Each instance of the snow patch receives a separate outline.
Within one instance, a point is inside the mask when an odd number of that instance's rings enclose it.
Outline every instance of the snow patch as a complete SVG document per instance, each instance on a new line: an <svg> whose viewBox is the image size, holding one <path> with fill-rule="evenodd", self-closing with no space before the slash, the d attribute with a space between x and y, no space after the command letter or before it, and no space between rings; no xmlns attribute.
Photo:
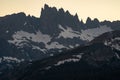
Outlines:
<svg viewBox="0 0 120 80"><path fill-rule="evenodd" d="M75 37L79 38L85 41L90 41L94 39L96 37L106 32L112 31L112 29L111 28L106 26L102 26L95 28L85 30L81 30L81 32L75 31L70 28L71 27L66 27L66 29L60 25L59 24L59 29L61 29L62 30L58 37L58 38L62 37L65 38L69 38L73 39Z"/></svg>
<svg viewBox="0 0 120 80"><path fill-rule="evenodd" d="M57 51L61 53L62 51L63 50L59 50Z"/></svg>
<svg viewBox="0 0 120 80"><path fill-rule="evenodd" d="M50 54L50 56L54 56L54 54Z"/></svg>
<svg viewBox="0 0 120 80"><path fill-rule="evenodd" d="M77 55L73 55L73 57L75 57L81 59L83 54L85 53L81 53Z"/></svg>
<svg viewBox="0 0 120 80"><path fill-rule="evenodd" d="M28 23L26 22L23 24L26 25Z"/></svg>
<svg viewBox="0 0 120 80"><path fill-rule="evenodd" d="M67 59L60 61L55 64L55 66L58 66L67 62L78 62L79 60L80 59L70 58L72 59Z"/></svg>
<svg viewBox="0 0 120 80"><path fill-rule="evenodd" d="M117 37L113 40L120 40L120 37Z"/></svg>
<svg viewBox="0 0 120 80"><path fill-rule="evenodd" d="M24 44L23 42L29 42L29 40L33 41L34 42L39 42L37 43L44 42L42 43L47 44L50 40L51 42L51 37L49 35L43 34L39 31L35 33L30 33L23 31L18 31L12 36L13 40L8 40L8 42L16 45L17 46L19 46L21 47L22 46L24 46L22 45L21 46L20 45L20 44Z"/></svg>
<svg viewBox="0 0 120 80"><path fill-rule="evenodd" d="M76 44L75 47L81 46L80 45L80 44Z"/></svg>
<svg viewBox="0 0 120 80"><path fill-rule="evenodd" d="M69 38L73 39L75 37L80 37L80 33L76 31L73 31L70 27L66 27L68 28L66 29L60 25L59 24L59 29L61 29L62 30L58 37L58 38L62 37L65 38Z"/></svg>
<svg viewBox="0 0 120 80"><path fill-rule="evenodd" d="M120 51L120 45L118 44L113 44L111 47L116 49Z"/></svg>
<svg viewBox="0 0 120 80"><path fill-rule="evenodd" d="M104 41L104 45L109 46L116 49L120 51L120 42L119 44L120 40L120 37L115 37L117 38L112 39L109 41L105 40L107 41Z"/></svg>
<svg viewBox="0 0 120 80"><path fill-rule="evenodd" d="M24 61L24 59L18 59L14 57L10 57L4 56L2 60L1 58L2 61L7 61L8 63L13 62L19 63Z"/></svg>
<svg viewBox="0 0 120 80"><path fill-rule="evenodd" d="M36 49L41 51L44 52L46 51L46 49L42 49L38 46L32 45L32 49Z"/></svg>
<svg viewBox="0 0 120 80"><path fill-rule="evenodd" d="M70 45L69 46L70 49L74 48L74 46Z"/></svg>
<svg viewBox="0 0 120 80"><path fill-rule="evenodd" d="M120 55L119 57L118 53L115 53L116 57L119 59L120 59Z"/></svg>
<svg viewBox="0 0 120 80"><path fill-rule="evenodd" d="M58 43L59 42L52 42L50 45L46 44L46 48L49 49L55 49L53 48L61 49L66 47L64 46L63 45Z"/></svg>
<svg viewBox="0 0 120 80"><path fill-rule="evenodd" d="M24 46L25 45L26 45L30 46L28 45L29 41L38 42L36 43L41 43L41 42L45 44L46 49L41 49L40 47L33 45L32 44L32 49L37 49L43 51L41 52L45 52L47 48L48 49L52 49L57 48L59 49L64 48L66 47L62 45L57 42L53 42L50 44L47 43L50 42L52 38L48 35L44 34L43 34L39 31L38 31L35 33L30 33L23 31L16 31L18 32L14 32L16 33L12 36L13 40L8 40L8 42L14 44L19 48L20 46L20 48Z"/></svg>
<svg viewBox="0 0 120 80"><path fill-rule="evenodd" d="M9 33L8 29L6 32L7 33Z"/></svg>
<svg viewBox="0 0 120 80"><path fill-rule="evenodd" d="M83 40L90 41L94 39L96 37L106 32L112 31L113 30L109 27L105 26L101 26L99 27L85 30L81 30L80 38Z"/></svg>
<svg viewBox="0 0 120 80"><path fill-rule="evenodd" d="M81 54L75 55L74 54L72 58L70 58L63 60L59 61L55 64L53 65L58 66L65 63L70 62L79 62L82 57L83 53L79 53Z"/></svg>

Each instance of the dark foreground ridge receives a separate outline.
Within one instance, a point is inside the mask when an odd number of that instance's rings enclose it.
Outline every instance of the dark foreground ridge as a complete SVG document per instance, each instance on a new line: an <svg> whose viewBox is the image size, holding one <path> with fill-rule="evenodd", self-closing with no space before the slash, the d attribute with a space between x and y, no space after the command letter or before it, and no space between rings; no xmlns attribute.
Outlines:
<svg viewBox="0 0 120 80"><path fill-rule="evenodd" d="M107 45L104 44L105 39L107 42L108 38L104 38L104 41L98 42L97 42L94 40L89 44L81 46L71 50L64 52L59 55L45 59L37 61L30 63L25 64L27 65L22 64L11 72L9 72L7 76L3 76L6 77L2 79L11 80L116 80L120 79L120 75L119 77L120 71L120 52L117 48ZM111 38L113 41L118 37L120 37L119 31L114 31L113 30ZM109 33L109 32L100 36L108 35ZM111 43L111 45L115 45L115 42ZM120 40L117 40L117 42L120 42Z"/></svg>

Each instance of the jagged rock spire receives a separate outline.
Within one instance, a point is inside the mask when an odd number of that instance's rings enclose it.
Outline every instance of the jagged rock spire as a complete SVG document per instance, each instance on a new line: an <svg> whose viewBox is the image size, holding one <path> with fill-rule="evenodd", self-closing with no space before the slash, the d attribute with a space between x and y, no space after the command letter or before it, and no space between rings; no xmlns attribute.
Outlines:
<svg viewBox="0 0 120 80"><path fill-rule="evenodd" d="M79 26L80 22L78 18L78 17L77 13L76 15L71 15L69 11L68 10L66 11L65 12L63 8L61 8L57 10L56 7L49 7L46 3L44 6L44 10L42 7L41 15L40 18L41 26L45 27L49 27L49 29L55 29L56 29L58 25L67 26L74 28ZM54 30L50 30L52 31Z"/></svg>

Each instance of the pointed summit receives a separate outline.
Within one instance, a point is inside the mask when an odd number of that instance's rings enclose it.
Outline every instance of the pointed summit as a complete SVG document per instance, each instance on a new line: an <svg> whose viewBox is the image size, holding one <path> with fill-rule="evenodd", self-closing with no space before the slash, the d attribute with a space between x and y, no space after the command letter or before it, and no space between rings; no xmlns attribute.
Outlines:
<svg viewBox="0 0 120 80"><path fill-rule="evenodd" d="M86 26L89 28L95 28L99 26L100 24L99 20L96 18L93 20L92 21L90 17L88 17L86 21Z"/></svg>
<svg viewBox="0 0 120 80"><path fill-rule="evenodd" d="M54 7L50 7L46 4L45 3L44 8L42 8L41 12L41 16L45 15L43 16L47 15L45 16L51 15L55 13L57 13L57 9Z"/></svg>
<svg viewBox="0 0 120 80"><path fill-rule="evenodd" d="M90 23L92 21L90 17L88 17L86 21L86 24Z"/></svg>
<svg viewBox="0 0 120 80"><path fill-rule="evenodd" d="M92 21L90 17L88 17L86 21L86 26L89 27L93 27L91 26L92 22Z"/></svg>
<svg viewBox="0 0 120 80"><path fill-rule="evenodd" d="M79 21L80 23L79 18L77 12L74 17L76 20L77 21Z"/></svg>
<svg viewBox="0 0 120 80"><path fill-rule="evenodd" d="M44 6L44 9L49 8L49 7L46 3Z"/></svg>
<svg viewBox="0 0 120 80"><path fill-rule="evenodd" d="M70 13L67 9L66 14L69 15L70 15Z"/></svg>
<svg viewBox="0 0 120 80"><path fill-rule="evenodd" d="M78 18L78 14L76 13L74 17L77 18Z"/></svg>
<svg viewBox="0 0 120 80"><path fill-rule="evenodd" d="M97 23L99 23L99 21L96 17L93 21Z"/></svg>
<svg viewBox="0 0 120 80"><path fill-rule="evenodd" d="M65 13L64 9L62 8L60 8L59 11L61 13Z"/></svg>

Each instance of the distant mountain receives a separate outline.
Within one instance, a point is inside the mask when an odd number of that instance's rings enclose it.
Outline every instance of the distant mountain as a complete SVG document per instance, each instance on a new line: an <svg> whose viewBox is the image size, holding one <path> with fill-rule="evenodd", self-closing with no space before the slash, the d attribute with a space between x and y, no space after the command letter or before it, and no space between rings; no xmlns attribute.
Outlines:
<svg viewBox="0 0 120 80"><path fill-rule="evenodd" d="M112 32L108 32L96 38L88 44L84 45L81 46L71 50L64 52L59 55L45 59L38 61L33 62L25 65L24 64L18 67L12 72L10 72L10 74L5 76L6 79L9 80L50 80L82 80L111 80L120 79L120 75L119 77L120 71L120 67L119 69L120 63L120 49L119 51L116 47L112 47L108 45L102 41L98 41L98 39L107 40L109 40L108 37L102 37L110 34L112 34L109 36L113 36L110 38L114 39L113 41L117 40L118 43L120 40L120 35L119 33L120 31L114 31ZM111 42L111 46L115 44Z"/></svg>
<svg viewBox="0 0 120 80"><path fill-rule="evenodd" d="M32 16L27 16L23 13L22 12L17 14L8 15L0 18L0 25L1 29L0 30L0 37L1 39L5 39L7 41L11 44L14 44L20 51L21 49L21 54L23 51L23 55L25 53L29 55L23 57L28 57L28 58L33 60L35 59L39 59L38 55L40 55L42 57L44 53L54 52L55 51L60 52L65 49L68 49L73 48L90 41L101 34L106 32L115 30L119 30L120 21L108 22L110 21L99 22L99 20L97 19L91 20L89 17L86 22L87 23L84 23L78 19L77 13L75 16L74 16L69 13L69 11L64 11L62 8L58 10L54 7L49 7L49 6L45 4L44 8L42 8L40 19ZM32 53L28 52L30 51L25 49L26 48L32 50ZM38 56L34 57L33 56L35 52L37 55ZM37 54L36 52L37 50Z"/></svg>
<svg viewBox="0 0 120 80"><path fill-rule="evenodd" d="M7 15L3 17L0 17L0 52L1 50L0 57L0 65L3 65L4 61L5 62L7 63L5 65L12 62L15 63L26 61L33 61L38 60L58 54L67 50L72 49L81 45L89 43L91 41L100 35L106 32L118 30L120 30L120 21L112 21L114 22L106 21L101 22L97 19L91 20L92 19L88 17L86 23L83 23L82 19L81 21L80 21L77 14L73 15L71 15L69 11L64 11L64 9L63 8L59 9L57 9L54 7L49 7L46 3L43 9L42 7L40 18L37 18L33 16L26 16L26 14L22 12L17 14ZM0 72L4 69L2 68L4 67L0 68Z"/></svg>

